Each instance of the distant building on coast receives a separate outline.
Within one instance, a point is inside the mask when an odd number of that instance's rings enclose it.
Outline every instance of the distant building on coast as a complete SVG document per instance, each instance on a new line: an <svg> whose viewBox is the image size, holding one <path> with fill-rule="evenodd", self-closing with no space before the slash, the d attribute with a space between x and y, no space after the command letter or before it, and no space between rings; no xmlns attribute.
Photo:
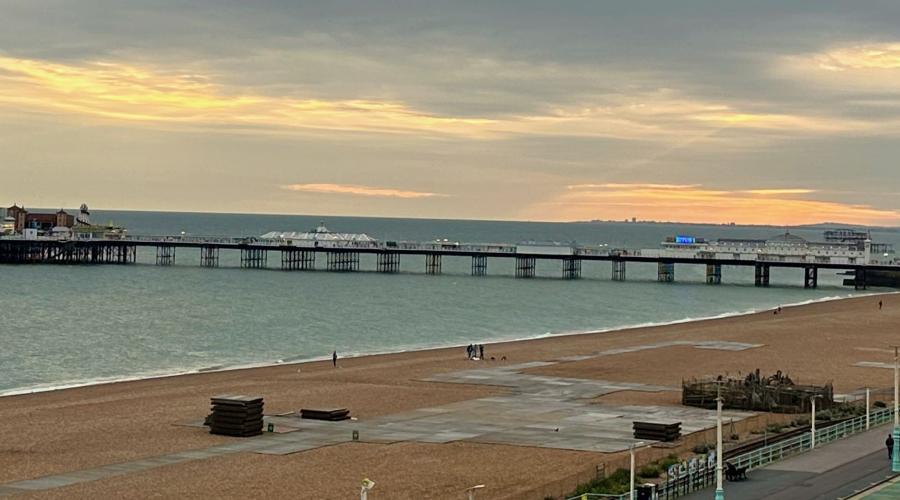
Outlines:
<svg viewBox="0 0 900 500"><path fill-rule="evenodd" d="M71 230L75 224L75 217L67 213L65 210L61 209L54 213L36 213L30 212L23 207L15 205L6 209L6 217L12 219L13 223L13 231L17 233L21 233L26 229L35 229L40 232L51 232L58 228Z"/></svg>
<svg viewBox="0 0 900 500"><path fill-rule="evenodd" d="M102 238L119 237L125 233L125 229L111 224L102 225L92 224L90 217L90 212L86 204L82 204L77 215L71 215L64 208L52 213L40 212L32 212L22 207L15 205L6 209L0 209L0 235L9 234L21 234L29 238L38 236L64 239L76 237L80 239L89 238Z"/></svg>

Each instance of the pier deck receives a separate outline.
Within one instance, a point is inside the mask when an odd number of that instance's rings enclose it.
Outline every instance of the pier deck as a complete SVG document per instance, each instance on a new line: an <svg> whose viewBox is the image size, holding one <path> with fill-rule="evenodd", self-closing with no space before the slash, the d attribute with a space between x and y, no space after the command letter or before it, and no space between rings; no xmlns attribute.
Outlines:
<svg viewBox="0 0 900 500"><path fill-rule="evenodd" d="M754 267L756 286L768 286L771 267L804 269L804 288L817 288L819 269L847 271L851 278L844 283L861 290L867 286L866 274L871 271L900 273L900 266L823 261L804 256L778 257L761 255L757 258L716 258L700 251L695 255L673 256L643 255L648 251L581 246L561 247L558 252L532 252L511 244L467 244L432 242L370 242L351 244L296 245L281 241L270 241L251 238L226 238L159 236L130 236L120 239L83 239L73 240L0 238L0 264L133 264L137 261L138 248L155 249L157 265L165 266L175 264L177 249L197 249L200 254L199 265L203 267L218 267L220 251L240 252L240 267L259 269L269 268L269 252L279 252L281 259L272 259L284 270L313 270L317 259L324 262L328 271L358 271L360 255L376 255L378 272L391 273L399 271L401 257L423 257L425 274L440 274L442 257L472 258L472 275L487 275L489 259L514 259L517 278L533 278L537 260L559 262L563 280L581 278L581 262L604 261L612 263L612 280L624 282L626 263L657 264L659 282L675 281L675 264L706 265L706 283L713 285L722 284L722 266Z"/></svg>

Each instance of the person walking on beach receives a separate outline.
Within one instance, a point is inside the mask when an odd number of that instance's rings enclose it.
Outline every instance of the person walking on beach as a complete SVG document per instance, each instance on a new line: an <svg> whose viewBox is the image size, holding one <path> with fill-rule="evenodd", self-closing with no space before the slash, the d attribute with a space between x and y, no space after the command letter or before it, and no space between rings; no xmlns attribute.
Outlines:
<svg viewBox="0 0 900 500"><path fill-rule="evenodd" d="M484 359L484 345L482 344L483 345L479 345L480 355L480 357L483 361Z"/></svg>
<svg viewBox="0 0 900 500"><path fill-rule="evenodd" d="M885 444L887 448L889 460L892 460L894 441L892 436L889 432L889 434L885 442Z"/></svg>
<svg viewBox="0 0 900 500"><path fill-rule="evenodd" d="M879 300L878 304L879 310L882 310L883 305L883 301L881 300Z"/></svg>
<svg viewBox="0 0 900 500"><path fill-rule="evenodd" d="M333 363L333 366L336 368L338 356L335 349L335 351L333 351L332 359Z"/></svg>

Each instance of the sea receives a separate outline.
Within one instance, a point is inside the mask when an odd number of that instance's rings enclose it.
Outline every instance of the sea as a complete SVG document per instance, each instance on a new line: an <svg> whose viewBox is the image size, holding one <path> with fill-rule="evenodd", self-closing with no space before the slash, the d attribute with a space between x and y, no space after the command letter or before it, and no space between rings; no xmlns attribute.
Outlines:
<svg viewBox="0 0 900 500"><path fill-rule="evenodd" d="M424 275L424 257L403 257L399 274L376 273L374 258L361 257L360 272L281 271L277 252L269 256L269 270L240 269L238 252L222 252L219 268L200 268L198 251L177 249L173 267L156 266L154 248L140 248L135 266L0 265L0 396L115 381L329 358L333 350L343 357L480 343L491 355L491 342L546 337L738 315L781 306L850 297L879 290L859 292L841 285L842 275L820 270L819 289L804 289L802 269L772 269L770 288L754 287L752 269L725 266L722 286L706 285L703 266L677 265L675 283L657 283L655 264L628 264L625 282L610 281L610 262L584 262L581 280L562 280L559 261L538 261L536 279L515 279L512 260L489 259L487 277L472 277L470 258L444 258L442 275ZM558 223L347 217L109 211L94 211L94 222L124 224L132 235L257 236L270 231L306 231L322 223L335 232L364 233L384 241L431 241L437 239L462 242L503 243L552 241L623 248L656 248L667 236L684 235L707 238L767 238L786 232L776 227L607 222ZM888 229L872 231L873 240L900 245L900 233ZM791 233L812 240L822 240L822 229L790 229Z"/></svg>

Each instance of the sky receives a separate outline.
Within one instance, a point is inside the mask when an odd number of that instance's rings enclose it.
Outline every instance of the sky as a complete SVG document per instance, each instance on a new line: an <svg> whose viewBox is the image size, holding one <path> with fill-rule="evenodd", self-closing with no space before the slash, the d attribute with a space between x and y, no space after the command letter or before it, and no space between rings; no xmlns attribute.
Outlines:
<svg viewBox="0 0 900 500"><path fill-rule="evenodd" d="M786 225L829 221L900 227L900 1L560 1L260 1L0 0L0 204L109 209L559 221L629 219Z"/></svg>

